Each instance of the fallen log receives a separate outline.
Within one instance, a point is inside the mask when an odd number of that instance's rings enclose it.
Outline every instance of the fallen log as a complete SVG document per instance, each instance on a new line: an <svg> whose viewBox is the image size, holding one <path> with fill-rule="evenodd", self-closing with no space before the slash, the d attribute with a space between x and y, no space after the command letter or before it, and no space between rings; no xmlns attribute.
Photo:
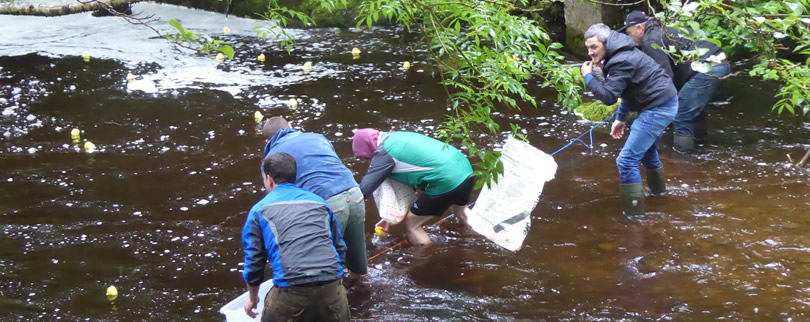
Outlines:
<svg viewBox="0 0 810 322"><path fill-rule="evenodd" d="M81 2L62 5L49 5L25 3L16 3L14 2L0 3L0 15L16 15L39 16L60 16L90 11L103 10L110 7L117 8L141 1L142 0L112 0L108 2L97 1Z"/></svg>

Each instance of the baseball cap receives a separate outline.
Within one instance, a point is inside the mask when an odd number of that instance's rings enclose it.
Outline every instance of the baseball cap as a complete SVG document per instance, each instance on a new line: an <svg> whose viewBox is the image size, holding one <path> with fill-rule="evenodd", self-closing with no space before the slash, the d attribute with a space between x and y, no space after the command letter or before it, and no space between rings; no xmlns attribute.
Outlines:
<svg viewBox="0 0 810 322"><path fill-rule="evenodd" d="M643 11L634 10L628 14L626 18L622 27L617 30L617 31L621 32L629 26L638 24L643 23L647 21L648 17Z"/></svg>

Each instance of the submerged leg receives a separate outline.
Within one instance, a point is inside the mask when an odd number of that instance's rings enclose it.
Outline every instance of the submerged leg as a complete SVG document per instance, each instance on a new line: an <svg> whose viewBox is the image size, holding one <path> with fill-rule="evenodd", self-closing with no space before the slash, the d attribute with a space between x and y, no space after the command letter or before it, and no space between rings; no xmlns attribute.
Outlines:
<svg viewBox="0 0 810 322"><path fill-rule="evenodd" d="M406 233L409 241L412 245L418 246L427 247L432 246L432 242L427 234L422 227L425 223L434 218L434 216L423 216L415 215L410 212L406 216L404 221Z"/></svg>

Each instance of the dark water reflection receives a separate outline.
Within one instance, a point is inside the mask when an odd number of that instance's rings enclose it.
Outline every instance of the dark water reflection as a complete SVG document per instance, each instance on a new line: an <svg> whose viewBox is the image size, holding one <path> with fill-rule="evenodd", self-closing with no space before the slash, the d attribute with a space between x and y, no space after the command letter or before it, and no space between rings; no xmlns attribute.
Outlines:
<svg viewBox="0 0 810 322"><path fill-rule="evenodd" d="M262 196L257 169L263 140L258 134L253 112L289 117L297 127L327 135L339 154L360 178L367 165L351 157L351 130L362 126L433 133L444 116L446 95L408 36L394 30L357 31L315 30L308 32L293 55L271 50L248 36L232 36L242 56L217 68L213 75L227 74L221 83L190 79L127 89L126 72L157 81L166 65L154 62L135 64L97 58L86 64L77 56L55 58L31 54L0 57L0 170L0 228L0 318L148 320L217 319L219 307L243 291L239 234L246 210ZM533 226L521 250L515 254L498 248L452 219L429 231L438 246L433 254L421 255L408 248L397 249L375 260L365 282L348 290L354 318L372 320L485 319L580 320L664 319L806 320L810 296L809 173L789 167L786 152L797 160L809 146L810 124L797 118L776 116L769 111L774 89L742 76L727 82L727 103L711 107L711 142L692 157L670 152L671 132L665 135L662 151L670 191L665 198L648 198L648 214L631 222L622 216L616 194L618 179L614 158L623 141L611 140L604 130L596 131L594 154L578 144L556 155L560 170L547 186L533 216ZM532 144L551 153L590 127L553 105L554 93L534 88L541 108L497 115L498 121L523 125ZM382 238L370 236L377 214L370 202L367 223L370 254L375 254L405 237L401 230ZM69 132L75 126L101 150L88 155L71 142ZM108 285L117 285L120 297L112 303L103 294ZM368 52L356 61L348 53L355 45ZM263 79L252 87L229 79ZM260 66L251 58L264 51L268 62ZM313 61L313 72L308 74L299 67L306 61ZM405 60L414 62L410 71L399 70ZM299 104L294 111L286 101L295 97Z"/></svg>

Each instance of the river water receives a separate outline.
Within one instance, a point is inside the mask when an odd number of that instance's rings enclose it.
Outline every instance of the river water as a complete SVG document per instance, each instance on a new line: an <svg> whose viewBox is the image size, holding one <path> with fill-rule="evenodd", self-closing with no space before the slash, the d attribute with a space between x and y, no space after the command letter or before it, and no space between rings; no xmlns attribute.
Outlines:
<svg viewBox="0 0 810 322"><path fill-rule="evenodd" d="M56 18L0 16L4 32L0 52L0 319L131 320L219 319L218 308L243 292L240 233L248 208L262 197L258 170L263 142L253 113L285 116L298 128L327 135L346 164L361 178L368 164L351 157L351 130L362 127L415 131L431 135L444 117L446 96L415 37L396 29L352 30L327 29L291 30L300 42L291 55L255 37L252 28L261 22L170 6L142 3L134 11L155 12L163 19L157 29L170 32L167 19L177 18L188 28L230 41L238 52L234 60L221 63L177 50L147 29L113 18L92 18L88 13ZM786 153L796 161L810 146L810 123L798 117L777 115L769 110L776 88L743 75L728 80L723 100L710 107L710 142L691 157L671 152L671 132L664 135L661 151L670 190L665 197L648 197L648 214L630 221L621 214L617 192L618 177L614 159L624 141L610 139L604 128L595 130L593 152L578 143L555 155L559 168L532 215L533 224L522 249L515 253L500 249L452 219L428 231L438 246L432 254L417 256L406 246L372 260L366 280L348 289L353 318L371 320L487 320L491 319L572 320L807 320L810 309L810 172L791 167ZM540 108L495 114L498 122L521 124L532 145L551 153L591 127L553 104L556 94L530 85ZM369 254L375 254L405 238L400 230L382 238L371 236L378 213L369 201L367 219ZM112 302L104 294L109 285L116 285L120 295ZM72 128L82 129L82 141L74 145L69 134ZM99 151L89 154L79 146L91 140ZM364 51L357 60L350 53L354 46ZM314 66L309 74L300 66L309 60ZM254 58L262 52L268 59L263 65ZM81 60L83 51L91 52L91 62ZM405 60L413 63L408 71L399 68ZM736 62L734 69L744 70L747 62ZM127 72L137 77L128 83Z"/></svg>

